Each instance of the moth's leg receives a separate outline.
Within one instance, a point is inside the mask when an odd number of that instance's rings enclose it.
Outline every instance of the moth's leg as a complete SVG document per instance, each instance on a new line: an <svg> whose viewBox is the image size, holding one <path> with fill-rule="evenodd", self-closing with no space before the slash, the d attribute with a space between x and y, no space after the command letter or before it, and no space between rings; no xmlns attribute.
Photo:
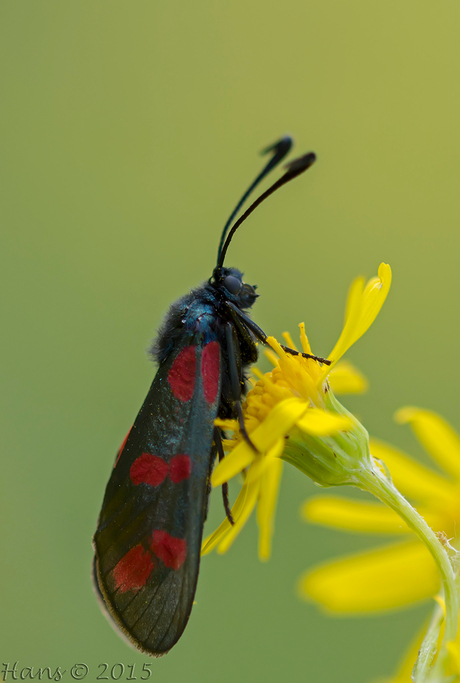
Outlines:
<svg viewBox="0 0 460 683"><path fill-rule="evenodd" d="M250 330L259 341L267 345L267 336L259 326L250 318L245 314L235 305L231 302L227 302L226 305L229 308L233 318L242 321L246 327ZM331 361L324 358L303 352L300 352L280 344L284 351L292 355L300 355L305 358L314 360L327 365L331 365Z"/></svg>
<svg viewBox="0 0 460 683"><path fill-rule="evenodd" d="M247 347L247 351L252 351L252 355L246 359L248 363L255 363L258 359L258 353L257 346L254 340L254 335L248 328L245 322L238 317L234 312L232 308L230 308L229 313L232 319L232 324L236 327L238 334L244 342L246 347Z"/></svg>
<svg viewBox="0 0 460 683"><path fill-rule="evenodd" d="M211 486L211 477L217 453L217 445L213 443L211 447L211 454L206 485L205 501L204 516L204 521L206 521L208 517L210 496L212 487Z"/></svg>
<svg viewBox="0 0 460 683"><path fill-rule="evenodd" d="M300 355L305 358L314 360L320 363L327 365L331 365L332 361L321 357L292 349L283 345L280 345L283 350L291 355Z"/></svg>
<svg viewBox="0 0 460 683"><path fill-rule="evenodd" d="M267 343L267 336L259 326L250 318L239 309L236 305L227 300L226 305L232 317L240 330L245 328L250 330L256 338L258 340L265 344Z"/></svg>
<svg viewBox="0 0 460 683"><path fill-rule="evenodd" d="M228 491L228 484L226 481L222 486L223 505L225 510L226 516L232 527L235 523L231 511L229 502ZM225 457L220 430L218 427L214 427L214 433L213 435L215 444L216 444L218 452L219 462Z"/></svg>
<svg viewBox="0 0 460 683"><path fill-rule="evenodd" d="M225 331L229 369L229 374L232 396L235 403L235 407L239 424L240 431L243 437L252 448L258 453L258 450L253 443L250 438L245 427L243 414L241 404L241 381L236 358L235 341L233 331L233 326L229 321L225 327Z"/></svg>

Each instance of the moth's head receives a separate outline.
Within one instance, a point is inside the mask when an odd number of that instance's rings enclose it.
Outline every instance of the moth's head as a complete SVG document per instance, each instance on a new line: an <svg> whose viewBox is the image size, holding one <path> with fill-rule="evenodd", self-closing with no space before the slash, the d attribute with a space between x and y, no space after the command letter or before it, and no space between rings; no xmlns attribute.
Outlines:
<svg viewBox="0 0 460 683"><path fill-rule="evenodd" d="M211 286L219 291L230 301L242 309L251 308L258 296L256 293L256 285L252 286L243 282L243 274L238 269L234 268L221 267L215 269L209 282Z"/></svg>

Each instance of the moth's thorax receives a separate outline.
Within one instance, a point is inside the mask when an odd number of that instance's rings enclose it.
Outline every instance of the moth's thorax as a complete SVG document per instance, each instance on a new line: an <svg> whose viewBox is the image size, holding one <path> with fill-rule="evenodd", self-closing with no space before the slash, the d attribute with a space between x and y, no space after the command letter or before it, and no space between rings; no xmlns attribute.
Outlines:
<svg viewBox="0 0 460 683"><path fill-rule="evenodd" d="M150 350L155 360L161 364L169 355L180 341L184 332L201 337L204 341L217 337L224 323L229 321L229 313L226 303L230 302L242 310L251 308L258 296L255 291L255 287L244 283L242 279L243 275L237 268L222 268L212 274L211 279L178 300L171 306L159 330L158 335Z"/></svg>

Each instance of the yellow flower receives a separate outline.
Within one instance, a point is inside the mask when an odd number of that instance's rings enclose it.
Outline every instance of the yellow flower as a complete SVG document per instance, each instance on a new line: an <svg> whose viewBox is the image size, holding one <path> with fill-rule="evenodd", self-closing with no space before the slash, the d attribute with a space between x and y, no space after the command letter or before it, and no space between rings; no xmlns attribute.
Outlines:
<svg viewBox="0 0 460 683"><path fill-rule="evenodd" d="M236 421L216 421L217 425L234 433L233 439L223 442L228 455L216 468L212 476L212 486L218 486L241 472L245 472L245 480L232 511L235 525L231 526L227 519L203 543L202 553L206 554L216 547L221 554L228 549L257 505L257 519L259 527L259 555L262 560L269 558L274 516L282 467L281 457L295 465L323 486L350 482L354 467L361 466L361 461L370 458L367 446L367 431L336 401L331 386L344 393L348 391L356 393L366 388L365 380L351 365L343 363L336 365L340 358L367 330L375 319L388 293L391 282L391 268L381 263L378 275L366 284L363 278L358 278L353 282L348 295L343 332L329 357L332 365L322 367L314 360L287 354L273 337L268 340L277 355L271 354L275 367L271 372L264 375L255 370L258 380L248 395L244 408L245 424L252 441L258 449L257 454L240 435ZM311 349L302 323L300 336L303 353L311 354ZM306 442L311 456L307 464L304 455ZM294 349L290 335L284 335L287 342Z"/></svg>
<svg viewBox="0 0 460 683"><path fill-rule="evenodd" d="M330 611L338 613L368 613L407 606L435 596L440 587L440 580L432 557L395 512L378 503L363 502L332 496L317 496L304 503L302 514L307 521L348 531L400 536L401 541L375 549L326 563L305 573L300 582L300 592L304 597L312 599ZM380 441L370 439L372 457L384 461L397 488L414 502L418 510L446 547L457 544L460 521L460 437L444 419L432 412L412 407L399 410L395 417L399 423L409 423L421 444L443 472L438 472L417 462L404 453Z"/></svg>

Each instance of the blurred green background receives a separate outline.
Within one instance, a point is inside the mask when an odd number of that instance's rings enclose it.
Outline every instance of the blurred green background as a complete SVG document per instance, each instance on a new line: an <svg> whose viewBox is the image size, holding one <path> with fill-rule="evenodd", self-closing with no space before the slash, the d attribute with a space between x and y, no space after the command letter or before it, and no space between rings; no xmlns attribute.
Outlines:
<svg viewBox="0 0 460 683"><path fill-rule="evenodd" d="M153 680L194 683L264 680L364 682L391 672L429 606L376 618L335 620L297 599L294 586L301 571L324 559L387 541L309 527L300 521L299 506L316 488L296 470L285 468L272 559L267 565L258 562L254 519L226 556L211 555L203 560L195 608L182 640L166 658L151 660L129 649L110 628L99 611L90 586L91 538L116 450L143 401L155 370L144 352L170 303L212 273L221 227L242 192L261 166L256 152L288 130L296 137L298 153L314 149L319 163L259 209L235 238L227 262L244 270L247 281L258 284L260 295L253 317L268 333L279 334L305 320L316 354L327 355L340 332L346 291L356 274L374 275L381 260L392 264L393 289L375 325L347 356L371 379L370 394L344 401L362 417L371 433L418 453L408 429L393 425L392 413L407 402L441 411L458 429L458 350L460 93L458 44L460 9L457 0L388 2L288 0L284 4L270 0L185 2L20 0L0 4L2 259L2 441L0 662L67 668L80 661L92 667L87 680L96 680L98 662L133 664L152 661ZM208 531L221 519L220 494L213 501Z"/></svg>

